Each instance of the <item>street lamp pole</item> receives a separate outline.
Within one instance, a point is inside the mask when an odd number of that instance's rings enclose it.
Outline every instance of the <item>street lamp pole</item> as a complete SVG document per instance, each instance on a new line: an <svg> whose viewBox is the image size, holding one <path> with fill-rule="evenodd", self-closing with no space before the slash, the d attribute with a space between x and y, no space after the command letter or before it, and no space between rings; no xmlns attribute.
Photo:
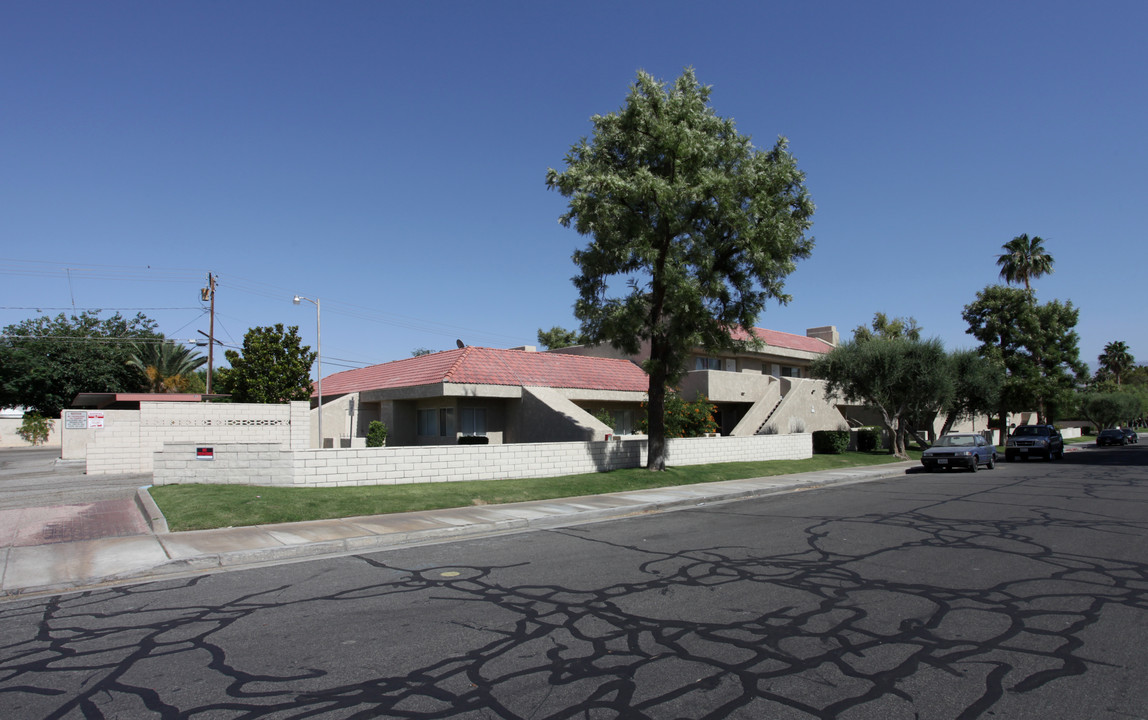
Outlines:
<svg viewBox="0 0 1148 720"><path fill-rule="evenodd" d="M303 299L315 305L316 309L317 337L317 369L318 421L319 449L323 449L323 414L321 352L321 322L320 299L312 299L299 295L295 295L293 299L294 304L299 305Z"/></svg>

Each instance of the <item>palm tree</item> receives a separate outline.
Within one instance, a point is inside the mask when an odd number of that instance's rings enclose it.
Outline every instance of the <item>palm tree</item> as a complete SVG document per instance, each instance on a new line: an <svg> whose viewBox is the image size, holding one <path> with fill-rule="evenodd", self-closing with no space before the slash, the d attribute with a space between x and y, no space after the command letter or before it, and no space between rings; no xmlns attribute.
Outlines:
<svg viewBox="0 0 1148 720"><path fill-rule="evenodd" d="M997 263L1001 268L1000 277L1008 283L1024 284L1026 290L1031 290L1030 279L1035 279L1053 272L1053 258L1044 248L1043 239L1038 236L1030 237L1026 234L1021 234L1002 246L1004 253L998 256Z"/></svg>
<svg viewBox="0 0 1148 720"><path fill-rule="evenodd" d="M133 355L127 364L141 370L147 378L145 389L154 393L172 393L185 391L193 372L207 362L207 358L171 341L161 340L157 342L135 343Z"/></svg>
<svg viewBox="0 0 1148 720"><path fill-rule="evenodd" d="M1133 367L1134 359L1129 350L1127 344L1121 341L1115 341L1105 344L1104 351L1098 358L1102 372L1109 374L1114 378L1118 387L1121 385L1121 375Z"/></svg>

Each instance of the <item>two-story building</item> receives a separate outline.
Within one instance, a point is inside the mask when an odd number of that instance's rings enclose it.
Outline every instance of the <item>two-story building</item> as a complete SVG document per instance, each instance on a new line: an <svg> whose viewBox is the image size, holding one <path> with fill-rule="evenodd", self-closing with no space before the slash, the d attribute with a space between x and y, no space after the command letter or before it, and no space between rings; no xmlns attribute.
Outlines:
<svg viewBox="0 0 1148 720"><path fill-rule="evenodd" d="M732 333L733 339L744 345L741 350L709 354L699 348L689 356L686 372L678 389L685 400L693 400L699 393L717 406L720 429L723 435L751 435L765 433L809 432L822 429L838 429L846 424L835 403L825 399L823 382L809 379L809 367L814 360L832 350L840 341L834 325L809 329L804 336L761 328L739 329ZM649 345L647 341L637 356L627 356L607 345L575 346L553 350L549 353L633 360L639 364L649 358Z"/></svg>

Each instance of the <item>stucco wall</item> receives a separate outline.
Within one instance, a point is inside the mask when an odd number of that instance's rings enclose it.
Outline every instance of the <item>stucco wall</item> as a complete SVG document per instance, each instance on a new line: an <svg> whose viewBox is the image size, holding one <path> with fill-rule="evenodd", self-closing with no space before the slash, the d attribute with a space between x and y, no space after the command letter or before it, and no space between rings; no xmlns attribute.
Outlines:
<svg viewBox="0 0 1148 720"><path fill-rule="evenodd" d="M16 432L23 422L22 418L5 418L0 418L0 448L27 447L32 447L31 443L27 442ZM59 428L62 422L58 419L49 419L50 429L47 441L38 447L61 447Z"/></svg>
<svg viewBox="0 0 1148 720"><path fill-rule="evenodd" d="M778 378L751 372L731 372L711 370L694 371L687 372L680 385L680 394L685 401L693 401L698 393L715 403L727 402L750 403L769 394L779 382Z"/></svg>
<svg viewBox="0 0 1148 720"><path fill-rule="evenodd" d="M613 430L555 389L539 387L523 387L521 402L517 405L514 420L514 435L516 442L535 443L548 440L571 441L585 441L602 439Z"/></svg>
<svg viewBox="0 0 1148 720"><path fill-rule="evenodd" d="M834 430L843 429L848 426L845 418L833 403L826 398L825 392L826 382L821 380L781 378L784 396L760 432L772 434L782 434L798 432L809 433L820 430Z"/></svg>
<svg viewBox="0 0 1148 720"><path fill-rule="evenodd" d="M272 443L249 443L215 447L215 460L196 460L194 443L169 443L154 455L154 484L211 483L294 486L298 487L380 485L514 478L551 477L644 466L646 458L646 439L637 435L608 441L427 447L396 447L324 450L291 450ZM811 434L799 434L784 436L758 436L746 438L715 438L669 439L667 451L669 464L679 466L723 462L810 458L812 454Z"/></svg>

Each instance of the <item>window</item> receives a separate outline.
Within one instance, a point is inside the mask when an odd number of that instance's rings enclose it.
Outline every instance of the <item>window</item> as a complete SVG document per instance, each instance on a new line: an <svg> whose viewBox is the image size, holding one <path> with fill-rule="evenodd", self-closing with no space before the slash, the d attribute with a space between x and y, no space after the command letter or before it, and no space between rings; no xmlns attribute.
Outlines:
<svg viewBox="0 0 1148 720"><path fill-rule="evenodd" d="M420 409L418 412L418 436L434 436L438 435L437 409Z"/></svg>
<svg viewBox="0 0 1148 720"><path fill-rule="evenodd" d="M630 410L614 410L611 414L613 421L613 428L616 435L628 435L633 434L633 412Z"/></svg>
<svg viewBox="0 0 1148 720"><path fill-rule="evenodd" d="M444 437L455 435L454 422L454 408L441 408L438 410L439 416L439 434Z"/></svg>
<svg viewBox="0 0 1148 720"><path fill-rule="evenodd" d="M449 436L454 434L454 408L432 408L417 410L418 436Z"/></svg>
<svg viewBox="0 0 1148 720"><path fill-rule="evenodd" d="M460 431L464 435L486 436L486 408L460 408Z"/></svg>
<svg viewBox="0 0 1148 720"><path fill-rule="evenodd" d="M780 370L781 377L786 377L801 378L801 369L796 367L782 366Z"/></svg>
<svg viewBox="0 0 1148 720"><path fill-rule="evenodd" d="M696 360L696 370L721 370L721 362L719 358L713 357L698 357Z"/></svg>

